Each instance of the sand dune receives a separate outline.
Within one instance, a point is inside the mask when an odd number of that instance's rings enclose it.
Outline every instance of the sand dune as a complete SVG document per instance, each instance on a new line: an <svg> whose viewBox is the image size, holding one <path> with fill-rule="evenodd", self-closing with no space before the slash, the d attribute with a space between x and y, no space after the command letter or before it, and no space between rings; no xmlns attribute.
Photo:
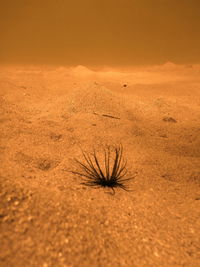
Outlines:
<svg viewBox="0 0 200 267"><path fill-rule="evenodd" d="M0 266L7 266L181 266L200 266L200 260L200 96L200 65L178 66L171 62L161 66L91 69L84 66L71 67L27 66L0 67L0 95L1 111L0 115L1 129L0 136L1 140L0 213L1 228L0 233ZM129 182L131 193L118 188L113 196L108 189L100 188L96 189L80 184L81 178L66 171L76 168L74 157L83 160L80 147L87 152L91 152L94 146L101 160L103 146L116 145L120 143L124 146L124 156L128 162L128 172L136 177Z"/></svg>

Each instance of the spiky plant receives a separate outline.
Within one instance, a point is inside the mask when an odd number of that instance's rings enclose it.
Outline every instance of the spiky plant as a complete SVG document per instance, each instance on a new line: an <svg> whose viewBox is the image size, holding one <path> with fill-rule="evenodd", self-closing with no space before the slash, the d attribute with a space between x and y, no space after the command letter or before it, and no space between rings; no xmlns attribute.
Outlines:
<svg viewBox="0 0 200 267"><path fill-rule="evenodd" d="M79 160L75 159L75 161L78 165L80 167L80 171L69 171L72 173L81 176L84 180L81 184L88 186L98 186L111 188L115 194L114 188L118 187L123 189L129 191L127 187L124 183L133 178L132 177L128 178L124 178L127 173L127 167L126 169L127 162L122 158L123 149L122 145L114 147L114 158L111 158L112 154L109 145L104 151L104 164L100 164L95 150L93 150L92 156L87 155L82 151L83 156L85 160L85 163L79 161Z"/></svg>

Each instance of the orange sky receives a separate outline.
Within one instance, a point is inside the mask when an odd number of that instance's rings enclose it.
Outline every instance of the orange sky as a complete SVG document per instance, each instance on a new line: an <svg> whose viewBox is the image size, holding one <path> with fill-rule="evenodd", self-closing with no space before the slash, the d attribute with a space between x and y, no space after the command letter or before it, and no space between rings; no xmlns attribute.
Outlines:
<svg viewBox="0 0 200 267"><path fill-rule="evenodd" d="M126 64L130 65L135 64L157 64L172 61L176 63L200 63L200 0L7 0L1 1L0 20L0 61L6 63L29 63L56 64L117 65Z"/></svg>

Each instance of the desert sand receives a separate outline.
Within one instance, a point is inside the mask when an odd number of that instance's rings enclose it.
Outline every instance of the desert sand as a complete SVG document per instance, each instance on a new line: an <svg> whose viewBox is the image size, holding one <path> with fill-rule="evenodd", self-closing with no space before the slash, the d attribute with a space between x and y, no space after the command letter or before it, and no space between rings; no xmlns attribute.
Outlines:
<svg viewBox="0 0 200 267"><path fill-rule="evenodd" d="M171 62L160 66L112 68L88 68L84 66L65 67L51 66L0 66L1 131L0 136L1 166L0 185L0 267L35 266L48 267L52 266L73 267L98 266L160 266L164 267L171 266L200 266L200 65L176 65ZM101 160L102 148L107 145L114 146L122 143L124 150L123 155L127 162L128 174L135 177L126 184L132 190L128 192L120 188L115 188L115 194L108 188L93 188L81 184L81 178L67 171L77 169L74 159L84 160L81 150L89 153L95 148Z"/></svg>

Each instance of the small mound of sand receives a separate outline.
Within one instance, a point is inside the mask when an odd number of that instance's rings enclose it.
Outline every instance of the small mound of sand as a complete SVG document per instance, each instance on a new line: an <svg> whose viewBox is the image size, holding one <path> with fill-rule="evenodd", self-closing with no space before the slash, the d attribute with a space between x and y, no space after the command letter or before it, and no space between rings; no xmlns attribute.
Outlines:
<svg viewBox="0 0 200 267"><path fill-rule="evenodd" d="M84 78L88 77L95 74L94 73L94 72L88 68L84 66L80 65L76 66L78 67L71 68L69 71L69 75L70 74L75 77L80 78Z"/></svg>
<svg viewBox="0 0 200 267"><path fill-rule="evenodd" d="M102 114L102 113L106 113L111 114L114 116L121 116L124 112L123 98L119 98L119 96L115 93L107 88L106 87L92 84L89 84L84 87L75 89L73 90L69 93L67 98L66 109L71 112L75 113L79 112L88 113L94 113L94 112Z"/></svg>

